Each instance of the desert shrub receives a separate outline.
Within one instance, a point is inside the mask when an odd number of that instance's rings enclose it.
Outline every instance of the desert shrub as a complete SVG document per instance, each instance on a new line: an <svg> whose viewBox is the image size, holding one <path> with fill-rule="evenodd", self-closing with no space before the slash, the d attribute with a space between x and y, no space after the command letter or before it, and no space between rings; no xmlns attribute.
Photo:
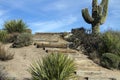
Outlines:
<svg viewBox="0 0 120 80"><path fill-rule="evenodd" d="M18 35L17 38L12 45L13 48L18 48L31 45L32 41L32 35L28 33L22 33Z"/></svg>
<svg viewBox="0 0 120 80"><path fill-rule="evenodd" d="M104 53L101 58L101 65L105 67L110 69L113 68L118 69L119 67L120 61L120 57L119 56L112 53Z"/></svg>
<svg viewBox="0 0 120 80"><path fill-rule="evenodd" d="M73 30L71 31L72 35L66 40L73 43L70 45L70 48L76 49L78 47L82 44L82 40L84 36L85 37L86 36L85 31L85 29L83 28L79 28L75 29L71 29Z"/></svg>
<svg viewBox="0 0 120 80"><path fill-rule="evenodd" d="M87 53L92 53L96 51L98 51L100 46L103 46L103 43L101 39L101 34L97 36L92 34L85 33L85 29L80 30L82 31L77 30L73 31L75 30L72 31L73 35L70 37L68 41L74 42L73 43L73 45L75 49L79 47L80 46L84 47L84 49L85 49Z"/></svg>
<svg viewBox="0 0 120 80"><path fill-rule="evenodd" d="M75 29L71 29L73 30L71 31L73 35L70 37L69 37L68 41L71 42L72 42L72 44L70 48L77 49L80 47L81 49L82 47L86 50L85 51L84 53L88 55L90 59L91 59L95 62L99 64L100 64L101 61L101 63L104 67L111 68L117 68L117 69L119 68L120 69L119 59L117 58L120 58L120 32L114 31L109 31L95 35L90 33L86 33L86 30L83 28L79 28Z"/></svg>
<svg viewBox="0 0 120 80"><path fill-rule="evenodd" d="M4 24L4 30L5 30L9 33L17 33L15 32L20 33L25 32L26 28L27 30L27 25L21 20L9 20L11 21L6 21Z"/></svg>
<svg viewBox="0 0 120 80"><path fill-rule="evenodd" d="M17 35L18 37L19 33L10 33L12 34L8 34L7 42L12 43L17 40Z"/></svg>
<svg viewBox="0 0 120 80"><path fill-rule="evenodd" d="M103 53L112 53L116 54L120 56L120 32L110 31L108 31L104 33L102 39L103 43L104 41L104 46L102 47L101 48L100 52Z"/></svg>
<svg viewBox="0 0 120 80"><path fill-rule="evenodd" d="M6 31L2 30L0 30L0 42L6 42L7 38L8 35Z"/></svg>
<svg viewBox="0 0 120 80"><path fill-rule="evenodd" d="M4 61L13 59L14 55L15 54L10 53L7 49L6 51L5 47L3 46L4 45L0 43L0 60Z"/></svg>
<svg viewBox="0 0 120 80"><path fill-rule="evenodd" d="M100 36L95 36L91 34L87 34L89 35L84 36L82 40L82 44L88 53L91 53L98 50L100 46L98 45L102 44L101 38L100 37L102 36L98 35Z"/></svg>
<svg viewBox="0 0 120 80"><path fill-rule="evenodd" d="M29 72L30 72L32 76L32 80L67 80L71 79L75 77L75 74L74 73L76 68L75 67L74 61L70 58L67 56L62 54L58 54L52 53L53 54L49 54L48 56L42 58L42 60L38 60L32 64L29 70Z"/></svg>

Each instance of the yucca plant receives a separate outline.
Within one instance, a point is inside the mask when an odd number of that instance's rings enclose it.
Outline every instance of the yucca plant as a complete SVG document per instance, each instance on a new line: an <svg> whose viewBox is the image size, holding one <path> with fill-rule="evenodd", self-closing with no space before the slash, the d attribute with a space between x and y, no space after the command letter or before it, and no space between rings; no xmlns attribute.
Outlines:
<svg viewBox="0 0 120 80"><path fill-rule="evenodd" d="M13 33L17 32L20 33L25 32L26 28L27 30L27 25L21 20L9 20L11 21L6 21L4 24L4 30L5 30L9 33Z"/></svg>
<svg viewBox="0 0 120 80"><path fill-rule="evenodd" d="M6 42L7 37L8 35L6 31L2 30L0 30L0 42Z"/></svg>
<svg viewBox="0 0 120 80"><path fill-rule="evenodd" d="M42 58L42 60L38 60L32 64L29 70L29 72L30 72L32 76L32 80L67 80L71 79L73 80L75 78L75 74L74 73L76 69L75 65L74 60L65 55L61 54L57 54L54 53L50 54L47 56Z"/></svg>

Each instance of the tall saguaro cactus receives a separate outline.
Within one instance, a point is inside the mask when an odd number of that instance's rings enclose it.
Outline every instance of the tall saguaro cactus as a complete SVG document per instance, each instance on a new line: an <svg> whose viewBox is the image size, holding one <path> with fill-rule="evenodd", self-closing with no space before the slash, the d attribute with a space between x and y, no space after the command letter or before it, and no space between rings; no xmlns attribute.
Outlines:
<svg viewBox="0 0 120 80"><path fill-rule="evenodd" d="M103 24L105 22L108 11L108 0L102 0L100 4L98 6L98 0L93 0L92 3L92 16L90 16L88 9L89 8L82 9L82 15L84 19L87 23L92 25L92 33L95 34L99 33L100 31L99 26Z"/></svg>

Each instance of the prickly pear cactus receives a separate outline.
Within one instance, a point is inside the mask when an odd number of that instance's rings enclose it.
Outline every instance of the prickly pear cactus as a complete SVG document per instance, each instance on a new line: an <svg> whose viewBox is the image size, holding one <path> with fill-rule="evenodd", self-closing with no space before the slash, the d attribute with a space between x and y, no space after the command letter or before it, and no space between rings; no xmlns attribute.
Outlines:
<svg viewBox="0 0 120 80"><path fill-rule="evenodd" d="M82 9L82 15L84 19L87 23L92 25L92 33L95 34L99 33L100 31L99 26L103 24L105 22L108 11L108 0L102 0L102 1L98 6L98 0L93 0L92 3L92 16L90 16L88 9L89 8Z"/></svg>

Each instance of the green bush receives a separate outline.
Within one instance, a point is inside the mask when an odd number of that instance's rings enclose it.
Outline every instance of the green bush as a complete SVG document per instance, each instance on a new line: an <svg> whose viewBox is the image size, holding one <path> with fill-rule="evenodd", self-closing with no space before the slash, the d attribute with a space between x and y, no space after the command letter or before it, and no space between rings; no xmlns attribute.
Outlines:
<svg viewBox="0 0 120 80"><path fill-rule="evenodd" d="M0 30L0 42L6 42L7 38L8 35L6 31L2 30Z"/></svg>
<svg viewBox="0 0 120 80"><path fill-rule="evenodd" d="M32 43L32 35L28 33L22 33L18 35L17 38L12 45L13 48L18 48L31 45Z"/></svg>
<svg viewBox="0 0 120 80"><path fill-rule="evenodd" d="M101 58L101 65L107 68L112 69L112 68L119 69L120 61L120 57L119 56L112 53L104 53Z"/></svg>
<svg viewBox="0 0 120 80"><path fill-rule="evenodd" d="M40 60L37 61L32 64L29 70L29 71L32 76L32 80L68 80L74 78L75 78L75 74L74 73L76 68L75 67L74 61L70 58L69 57L62 54L57 54L53 53L51 54L50 54L42 59L42 61Z"/></svg>
<svg viewBox="0 0 120 80"><path fill-rule="evenodd" d="M21 20L9 20L11 21L6 21L4 24L4 30L5 30L9 33L17 33L15 32L20 33L25 32L27 28L27 25Z"/></svg>
<svg viewBox="0 0 120 80"><path fill-rule="evenodd" d="M7 49L6 51L5 47L3 46L4 45L0 43L0 60L4 61L13 59L14 58L14 54L10 53Z"/></svg>
<svg viewBox="0 0 120 80"><path fill-rule="evenodd" d="M120 56L120 32L110 31L108 31L104 33L102 38L102 42L103 40L104 45L101 49L101 53L113 53Z"/></svg>

